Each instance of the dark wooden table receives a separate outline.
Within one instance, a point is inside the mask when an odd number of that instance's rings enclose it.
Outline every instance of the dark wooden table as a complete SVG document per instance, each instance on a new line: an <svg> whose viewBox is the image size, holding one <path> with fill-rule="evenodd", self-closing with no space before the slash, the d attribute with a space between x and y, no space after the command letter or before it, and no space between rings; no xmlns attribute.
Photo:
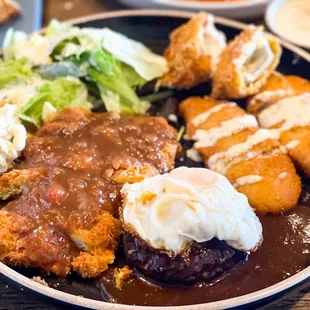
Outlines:
<svg viewBox="0 0 310 310"><path fill-rule="evenodd" d="M91 14L103 12L109 10L115 10L124 9L126 8L116 3L116 0L49 0L45 0L43 22L45 26L51 18L55 18L62 20L74 18ZM0 281L0 310L7 310L46 309L53 310L66 309L56 304L52 304L46 301L37 300L36 297L27 295L23 291L19 291ZM279 301L269 306L265 307L265 309L281 309L285 310L292 309L297 309L306 310L310 309L310 285L307 288L293 293Z"/></svg>

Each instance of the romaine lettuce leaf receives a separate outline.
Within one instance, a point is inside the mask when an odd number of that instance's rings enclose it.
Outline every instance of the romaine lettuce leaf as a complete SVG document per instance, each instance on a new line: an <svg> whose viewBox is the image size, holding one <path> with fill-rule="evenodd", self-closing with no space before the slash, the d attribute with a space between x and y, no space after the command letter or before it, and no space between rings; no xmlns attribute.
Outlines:
<svg viewBox="0 0 310 310"><path fill-rule="evenodd" d="M107 109L124 113L137 114L144 114L150 106L149 103L140 101L132 85L142 84L142 78L137 79L137 75L133 70L125 69L122 63L116 60L111 54L101 48L94 52L90 59L91 68L89 66L87 73L88 77L91 81L96 83L101 94L102 99Z"/></svg>
<svg viewBox="0 0 310 310"><path fill-rule="evenodd" d="M29 79L34 76L33 71L32 73L31 68L27 63L27 59L25 58L21 58L21 59L2 62L0 64L0 88L2 88L7 85L10 84L14 84L19 82L25 80Z"/></svg>
<svg viewBox="0 0 310 310"><path fill-rule="evenodd" d="M62 55L64 58L75 54L79 54L85 51L90 51L96 48L102 47L114 56L119 61L126 64L134 69L137 73L140 76L147 81L150 81L163 75L168 69L165 58L154 53L143 44L129 38L124 35L107 28L100 29L96 28L80 28L61 23L55 20L53 20L47 29L46 36L48 37L50 44L50 48L55 49L61 42L65 42L70 46L64 48ZM70 44L72 38L79 38L79 44Z"/></svg>
<svg viewBox="0 0 310 310"><path fill-rule="evenodd" d="M84 76L85 74L80 70L79 66L74 63L70 61L65 61L61 62L57 62L49 64L45 64L35 67L33 70L37 73L43 78L49 80L53 80L59 77L71 76L74 77L79 78Z"/></svg>
<svg viewBox="0 0 310 310"><path fill-rule="evenodd" d="M87 101L87 95L88 95L86 87L77 79L73 78L67 78L61 77L51 82L47 82L42 85L38 90L36 95L26 104L20 108L19 113L20 118L23 120L31 123L38 127L42 125L43 121L43 111L46 106L45 102L48 102L48 106L56 109L58 113L62 111L65 107L72 106L77 106L82 107L89 108L89 104Z"/></svg>

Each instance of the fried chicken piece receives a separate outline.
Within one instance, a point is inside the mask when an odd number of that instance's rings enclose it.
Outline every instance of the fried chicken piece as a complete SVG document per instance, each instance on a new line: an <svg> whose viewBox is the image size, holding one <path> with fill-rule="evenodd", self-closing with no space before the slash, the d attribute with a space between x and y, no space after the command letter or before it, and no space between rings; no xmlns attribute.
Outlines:
<svg viewBox="0 0 310 310"><path fill-rule="evenodd" d="M20 15L22 11L21 6L16 1L12 0L0 0L0 24L3 24L10 20L10 19Z"/></svg>
<svg viewBox="0 0 310 310"><path fill-rule="evenodd" d="M181 103L180 109L185 119L187 126L187 133L190 138L195 141L194 147L200 154L209 168L226 176L236 189L248 197L250 205L257 211L263 213L278 213L289 210L296 205L301 191L301 182L289 157L283 153L280 143L272 137L270 130L260 129L254 116L249 115L234 103L213 100L207 97L203 99L195 97L191 97Z"/></svg>
<svg viewBox="0 0 310 310"><path fill-rule="evenodd" d="M165 58L167 59L169 70L161 79L161 84L170 88L185 89L189 89L201 83L208 82L214 71L219 56L226 45L226 39L224 34L215 28L213 15L202 12L194 16L190 21L174 30L170 36L170 44L165 53Z"/></svg>
<svg viewBox="0 0 310 310"><path fill-rule="evenodd" d="M45 170L44 168L31 168L33 169L17 170L13 170L4 174L0 178L0 199L5 200L22 193L27 192L28 188L27 187L34 182L37 182L43 178Z"/></svg>
<svg viewBox="0 0 310 310"><path fill-rule="evenodd" d="M282 51L279 41L274 36L264 33L262 25L258 27L252 26L248 26L244 31L228 44L227 48L222 53L220 59L213 77L212 97L222 99L232 99L243 98L258 93L261 87L266 83L267 79L278 65Z"/></svg>

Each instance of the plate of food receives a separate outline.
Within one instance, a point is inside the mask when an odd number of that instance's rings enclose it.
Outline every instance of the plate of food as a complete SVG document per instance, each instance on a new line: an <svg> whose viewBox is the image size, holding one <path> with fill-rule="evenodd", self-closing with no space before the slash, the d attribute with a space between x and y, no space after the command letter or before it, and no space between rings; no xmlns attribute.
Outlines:
<svg viewBox="0 0 310 310"><path fill-rule="evenodd" d="M6 281L46 297L68 304L91 309L218 309L266 304L290 290L308 283L310 275L309 126L310 84L307 78L310 57L308 53L265 32L261 26L246 25L202 12L196 15L189 13L139 10L99 14L65 23L54 20L44 31L31 36L12 30L6 34L0 66L1 127L0 178L0 272Z"/></svg>
<svg viewBox="0 0 310 310"><path fill-rule="evenodd" d="M118 0L123 4L130 7L143 8L152 8L175 9L191 11L199 11L204 10L217 15L234 19L245 20L250 20L256 18L262 17L269 0Z"/></svg>

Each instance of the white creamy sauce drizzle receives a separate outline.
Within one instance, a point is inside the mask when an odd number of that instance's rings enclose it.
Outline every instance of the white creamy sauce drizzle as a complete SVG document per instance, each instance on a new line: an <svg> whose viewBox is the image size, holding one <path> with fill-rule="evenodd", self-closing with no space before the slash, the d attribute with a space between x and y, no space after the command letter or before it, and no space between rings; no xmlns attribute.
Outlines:
<svg viewBox="0 0 310 310"><path fill-rule="evenodd" d="M208 166L213 170L222 174L225 174L228 164L232 159L250 151L253 147L269 139L273 139L273 135L269 130L263 129L258 129L253 135L249 135L246 141L235 145L230 148L225 152L220 152L215 154L209 158L208 162ZM253 156L258 154L253 154Z"/></svg>
<svg viewBox="0 0 310 310"><path fill-rule="evenodd" d="M200 114L195 117L191 122L195 127L197 127L204 123L209 117L217 112L218 112L224 108L229 107L236 106L236 103L232 102L230 103L225 103L219 104Z"/></svg>
<svg viewBox="0 0 310 310"><path fill-rule="evenodd" d="M292 90L277 89L279 90L269 91L264 91L256 95L250 100L249 105L251 106L255 105L259 101L264 103L268 103L274 99L281 97L288 96L294 93L293 92Z"/></svg>
<svg viewBox="0 0 310 310"><path fill-rule="evenodd" d="M197 141L193 147L197 148L207 147L215 145L217 141L225 137L228 137L243 130L250 128L257 127L258 125L257 121L255 117L251 115L245 115L233 118L227 121L223 121L219 127L215 127L208 130L197 130L194 135L193 138L194 141Z"/></svg>
<svg viewBox="0 0 310 310"><path fill-rule="evenodd" d="M186 152L187 157L192 160L196 162L203 162L203 160L201 156L199 154L196 149L192 148L190 150L189 148Z"/></svg>
<svg viewBox="0 0 310 310"><path fill-rule="evenodd" d="M258 119L261 126L265 128L269 128L275 125L282 123L281 128L273 129L272 131L275 137L279 138L282 131L286 131L291 129L295 127L302 127L310 125L310 93L305 93L298 96L286 98L281 100L276 103L265 109L258 115Z"/></svg>
<svg viewBox="0 0 310 310"><path fill-rule="evenodd" d="M263 177L258 175L248 175L241 177L236 180L233 186L236 188L237 187L242 186L246 184L253 184L263 180Z"/></svg>
<svg viewBox="0 0 310 310"><path fill-rule="evenodd" d="M168 120L172 122L175 122L175 124L178 120L177 115L173 114L169 114L168 116Z"/></svg>
<svg viewBox="0 0 310 310"><path fill-rule="evenodd" d="M155 249L165 250L169 253L177 254L193 241L200 243L216 238L224 241L233 248L247 252L257 249L262 239L262 225L249 204L246 196L237 192L225 177L204 168L192 168L182 167L173 170L168 174L147 178L138 183L124 185L121 191L124 203L122 211L123 224L128 225L133 232ZM145 194L152 197L145 201Z"/></svg>
<svg viewBox="0 0 310 310"><path fill-rule="evenodd" d="M286 148L289 150L296 148L300 143L300 141L298 140L294 140L290 141L287 145L286 143Z"/></svg>
<svg viewBox="0 0 310 310"><path fill-rule="evenodd" d="M284 179L287 175L287 173L285 172L283 172L279 174L278 177L280 179Z"/></svg>

